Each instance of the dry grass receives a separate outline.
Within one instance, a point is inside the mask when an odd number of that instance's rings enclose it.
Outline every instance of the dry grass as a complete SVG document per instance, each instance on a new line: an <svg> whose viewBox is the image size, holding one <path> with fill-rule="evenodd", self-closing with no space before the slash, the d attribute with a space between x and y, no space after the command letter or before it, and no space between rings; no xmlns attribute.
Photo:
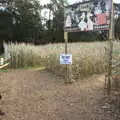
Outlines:
<svg viewBox="0 0 120 120"><path fill-rule="evenodd" d="M10 54L11 58L10 60L12 69L13 68L25 67L36 66L45 66L48 71L49 69L49 71L59 75L63 75L64 77L65 71L65 67L64 65L60 65L59 60L59 54L64 53L64 44L52 44L41 46L36 46L28 44L9 44L8 47L8 51ZM106 62L105 47L107 46L107 42L93 42L89 43L74 43L68 44L68 51L73 54L72 74L74 78L83 77L94 74L98 74L106 72L105 71Z"/></svg>
<svg viewBox="0 0 120 120"><path fill-rule="evenodd" d="M117 66L113 68L115 69L112 70L113 74L113 82L112 80L113 84L113 87L116 88L120 89L120 42L115 42L113 48L113 66Z"/></svg>

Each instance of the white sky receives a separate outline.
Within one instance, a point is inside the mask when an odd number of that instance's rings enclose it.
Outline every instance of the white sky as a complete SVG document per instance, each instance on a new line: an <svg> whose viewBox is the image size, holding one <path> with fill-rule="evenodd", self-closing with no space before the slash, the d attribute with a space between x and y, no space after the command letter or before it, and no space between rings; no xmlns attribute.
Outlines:
<svg viewBox="0 0 120 120"><path fill-rule="evenodd" d="M51 2L49 1L51 0L39 0L42 6L43 5Z"/></svg>
<svg viewBox="0 0 120 120"><path fill-rule="evenodd" d="M50 3L50 0L39 0L42 5L49 3ZM82 0L68 0L69 4L72 4L80 1ZM120 0L112 0L116 3L120 3Z"/></svg>
<svg viewBox="0 0 120 120"><path fill-rule="evenodd" d="M69 3L72 4L78 2L83 0L68 0ZM113 0L115 4L116 3L120 3L120 0ZM46 0L46 1L47 1L48 0Z"/></svg>
<svg viewBox="0 0 120 120"><path fill-rule="evenodd" d="M120 0L114 0L115 3L120 3Z"/></svg>

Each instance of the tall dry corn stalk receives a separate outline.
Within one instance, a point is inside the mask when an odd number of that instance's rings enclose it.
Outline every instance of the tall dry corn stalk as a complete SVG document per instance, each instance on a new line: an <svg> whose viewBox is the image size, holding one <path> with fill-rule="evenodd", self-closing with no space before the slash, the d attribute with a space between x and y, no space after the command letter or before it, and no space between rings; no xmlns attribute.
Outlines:
<svg viewBox="0 0 120 120"><path fill-rule="evenodd" d="M11 58L10 60L12 69L13 68L27 67L34 66L44 66L46 69L47 70L56 74L64 76L65 74L65 67L64 65L60 65L59 59L59 55L62 53L64 53L64 44L52 44L41 46L36 46L28 44L9 44L7 45L8 49L9 54L10 53ZM72 74L73 78L76 79L80 77L84 77L89 75L96 74L104 73L105 71L106 60L105 51L104 47L105 48L107 44L106 42L93 42L89 43L74 43L68 44L68 51L73 55Z"/></svg>

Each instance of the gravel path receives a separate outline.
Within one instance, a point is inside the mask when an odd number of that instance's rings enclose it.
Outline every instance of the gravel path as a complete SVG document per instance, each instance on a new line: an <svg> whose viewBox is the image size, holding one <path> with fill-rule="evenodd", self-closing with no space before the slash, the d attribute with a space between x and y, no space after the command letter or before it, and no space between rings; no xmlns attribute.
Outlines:
<svg viewBox="0 0 120 120"><path fill-rule="evenodd" d="M0 90L3 95L3 98L0 104L0 108L3 112L4 110L5 115L0 117L0 120L119 120L118 116L115 114L114 110L110 105L105 102L104 97L104 76L102 75L97 76L93 76L87 79L78 81L74 83L69 85L65 85L63 81L63 79L57 78L49 73L36 70L18 70L14 71L5 73L0 73Z"/></svg>

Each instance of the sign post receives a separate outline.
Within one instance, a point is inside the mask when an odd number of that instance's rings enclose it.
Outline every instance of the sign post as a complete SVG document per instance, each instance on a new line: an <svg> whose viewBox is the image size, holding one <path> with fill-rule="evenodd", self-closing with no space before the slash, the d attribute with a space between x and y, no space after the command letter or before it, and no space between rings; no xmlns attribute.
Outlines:
<svg viewBox="0 0 120 120"><path fill-rule="evenodd" d="M71 79L69 71L70 70L69 65L70 67L69 63L65 63L65 74L66 72L65 79L65 83L71 83ZM67 57L68 51L68 32L64 32L65 46L65 54Z"/></svg>
<svg viewBox="0 0 120 120"><path fill-rule="evenodd" d="M108 70L108 81L107 85L108 95L110 93L111 89L112 73L112 60L113 46L113 34L114 30L113 32L114 27L113 29L114 23L113 24L114 20L114 7L113 0L112 0L112 4L111 13L110 28L109 33L109 57Z"/></svg>
<svg viewBox="0 0 120 120"><path fill-rule="evenodd" d="M65 54L69 53L68 52L67 43L68 45L68 32L64 32L65 45Z"/></svg>

